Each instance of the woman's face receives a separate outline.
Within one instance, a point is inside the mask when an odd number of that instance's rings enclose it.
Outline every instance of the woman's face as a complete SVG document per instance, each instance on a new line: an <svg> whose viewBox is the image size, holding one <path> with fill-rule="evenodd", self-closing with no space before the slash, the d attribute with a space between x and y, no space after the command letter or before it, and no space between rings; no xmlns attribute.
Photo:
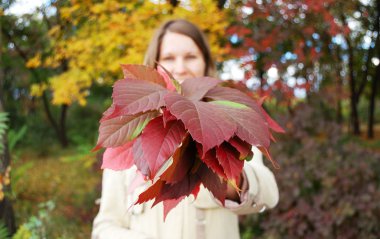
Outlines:
<svg viewBox="0 0 380 239"><path fill-rule="evenodd" d="M160 48L160 52L159 63L173 75L173 77L181 83L188 78L200 77L204 76L206 66L205 61L202 54L200 50L193 40L189 37L185 35L177 33L171 32L167 32L163 37L162 42Z"/></svg>

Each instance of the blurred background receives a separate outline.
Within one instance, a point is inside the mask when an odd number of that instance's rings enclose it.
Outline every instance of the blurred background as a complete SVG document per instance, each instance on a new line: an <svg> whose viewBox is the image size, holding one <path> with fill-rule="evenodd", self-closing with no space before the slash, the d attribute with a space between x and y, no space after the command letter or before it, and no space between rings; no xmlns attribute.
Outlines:
<svg viewBox="0 0 380 239"><path fill-rule="evenodd" d="M155 28L163 21L174 18L184 18L195 23L207 33L220 77L256 98L265 97L264 107L287 130L285 135L275 135L277 142L270 147L273 157L282 167L277 170L267 163L276 175L280 191L280 202L276 208L263 214L240 217L242 238L380 238L380 51L379 28L380 0L203 0L171 1L159 0L144 1L108 0L55 0L24 1L0 0L0 238L89 238L93 219L99 208L95 201L100 195L101 171L101 155L90 152L97 140L98 121L102 113L111 103L112 83L122 77L121 63L141 64L147 46Z"/></svg>

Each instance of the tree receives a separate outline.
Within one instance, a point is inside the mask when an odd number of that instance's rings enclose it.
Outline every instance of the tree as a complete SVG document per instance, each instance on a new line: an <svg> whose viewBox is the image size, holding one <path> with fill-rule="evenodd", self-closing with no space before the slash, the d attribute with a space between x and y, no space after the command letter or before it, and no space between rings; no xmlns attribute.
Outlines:
<svg viewBox="0 0 380 239"><path fill-rule="evenodd" d="M374 78L375 73L374 68L370 63L376 48L376 42L375 37L379 35L376 25L376 12L375 1L364 2L355 0L343 1L324 0L323 1L233 1L237 16L237 20L228 31L231 38L230 51L238 57L243 57L243 65L247 71L246 79L257 79L261 93L266 94L280 90L285 91L279 99L291 102L295 89L303 88L312 91L322 91L335 88L335 96L328 96L336 102L337 114L337 121L341 121L341 99L347 94L350 100L350 127L355 135L360 133L360 126L358 110L358 105L369 79ZM278 69L279 76L275 83L268 83L267 71L274 66ZM367 47L363 47L365 40L372 37L372 43ZM292 68L290 77L288 67Z"/></svg>
<svg viewBox="0 0 380 239"><path fill-rule="evenodd" d="M347 46L346 53L348 57L347 67L349 84L350 98L350 105L351 109L350 116L350 123L352 131L355 135L359 135L361 133L360 126L360 122L358 112L358 105L371 73L371 65L370 63L375 49L376 40L373 34L378 34L378 18L372 16L378 16L376 13L376 8L372 5L376 1L372 1L367 5L360 2L353 1L351 2L346 2L339 6L336 10L337 19L339 19L343 25L348 26L349 22L347 21L354 19L359 22L359 24L365 27L356 29L350 35L346 35L344 39L345 39ZM367 36L368 32L370 32L372 36L371 43L367 49L362 46L363 38ZM361 17L355 18L354 13L359 13Z"/></svg>
<svg viewBox="0 0 380 239"><path fill-rule="evenodd" d="M327 34L338 34L339 30L334 22L330 20L331 16L323 6L329 1L321 1L317 3L306 1L263 1L259 2L253 1L235 1L235 6L237 14L237 21L233 23L228 32L231 37L231 43L229 48L232 54L243 59L243 66L246 70L246 80L251 79L256 80L261 94L267 95L272 92L283 91L277 98L290 104L290 102L294 96L294 91L298 89L317 90L312 87L317 81L317 69L321 66L319 61L323 56L320 52L324 49L319 39L323 37ZM278 79L269 79L267 71L274 66L278 71L279 75ZM323 17L329 19L328 24L320 25L314 23L317 21L321 22L320 17L324 21ZM288 74L288 67L293 69L291 75ZM325 43L328 44L331 40Z"/></svg>
<svg viewBox="0 0 380 239"><path fill-rule="evenodd" d="M49 17L44 14L46 23L48 27L49 47L29 59L27 66L31 69L49 68L57 73L44 81L32 85L31 94L36 97L42 97L49 92L52 96L51 103L56 106L60 106L66 110L73 104L86 105L88 96L91 92L91 87L95 84L108 87L117 79L121 77L120 63L142 63L145 50L153 33L153 31L161 22L170 18L186 18L196 23L208 34L212 47L212 52L221 60L225 52L222 46L224 29L227 25L224 16L224 12L218 9L215 1L208 0L201 3L197 1L191 1L185 6L166 3L154 3L150 1L125 1L108 0L104 1L81 1L77 2L55 1L51 7L56 8L57 16ZM65 117L61 117L61 124L64 125Z"/></svg>
<svg viewBox="0 0 380 239"><path fill-rule="evenodd" d="M38 83L42 85L46 84L48 77L54 72L49 69L28 67L37 63L30 60L33 56L42 52L47 48L47 43L46 34L47 30L44 23L34 14L26 14L22 16L15 16L8 13L2 19L3 23L2 32L4 41L2 45L5 49L3 57L4 59L3 69L5 73L4 76L4 86L6 90L4 93L4 106L10 111L13 118L20 116L20 112L17 108L22 107L21 103L26 103L28 110L32 111L36 108L35 99L30 99L29 88L31 83L34 84ZM44 110L47 119L55 131L62 145L67 145L66 131L62 125L63 120L56 120L54 113L49 104L50 95L45 92L41 96ZM62 107L61 112L61 116L65 116L66 108ZM15 93L21 96L14 97Z"/></svg>
<svg viewBox="0 0 380 239"><path fill-rule="evenodd" d="M376 72L374 76L374 78L372 78L371 91L370 97L369 112L368 126L367 137L369 138L373 138L374 136L374 125L375 119L374 121L375 111L375 104L376 96L380 90L379 91L380 83L380 64L378 63L376 67ZM380 0L376 0L376 10L377 14L374 26L376 33L377 31L376 40L374 40L375 45L373 48L376 53L378 53L374 55L379 59L380 59L380 30Z"/></svg>

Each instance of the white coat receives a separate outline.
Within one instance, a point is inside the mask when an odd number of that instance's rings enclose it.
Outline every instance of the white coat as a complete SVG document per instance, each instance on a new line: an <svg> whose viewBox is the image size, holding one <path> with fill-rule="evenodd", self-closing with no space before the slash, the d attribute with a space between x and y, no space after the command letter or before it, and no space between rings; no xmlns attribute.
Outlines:
<svg viewBox="0 0 380 239"><path fill-rule="evenodd" d="M202 186L196 200L191 196L186 198L170 211L164 223L163 218L163 207L161 203L151 208L152 201L141 205L132 206L141 192L145 190L146 186L137 188L132 193L126 192L136 172L134 168L122 171L114 171L105 169L103 173L102 192L99 212L94 221L91 239L216 239L239 239L238 215L261 212L267 208L272 208L277 204L279 197L277 185L272 172L262 163L262 153L253 148L255 157L249 162L245 162L243 178L246 189L241 195L241 204L226 199L224 207L215 199L209 191Z"/></svg>

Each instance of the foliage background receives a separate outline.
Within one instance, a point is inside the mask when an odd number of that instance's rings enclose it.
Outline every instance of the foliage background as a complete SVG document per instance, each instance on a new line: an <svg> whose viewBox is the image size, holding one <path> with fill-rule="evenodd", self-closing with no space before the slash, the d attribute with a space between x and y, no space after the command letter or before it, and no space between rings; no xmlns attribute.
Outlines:
<svg viewBox="0 0 380 239"><path fill-rule="evenodd" d="M6 111L8 120L1 123L1 148L0 187L6 198L13 205L17 229L12 238L89 238L91 223L98 209L96 201L100 194L101 171L100 166L101 156L89 152L96 142L98 123L101 114L111 103L112 83L121 77L120 63L141 63L147 46L155 28L163 21L174 18L185 18L195 23L206 32L219 71L225 79L234 78L235 87L248 86L248 93L254 97L267 97L264 106L286 129L286 135L276 135L278 142L271 147L273 157L279 162L281 170L274 170L280 190L280 204L274 209L261 214L240 217L242 238L379 238L380 210L380 126L379 97L380 87L379 22L380 0L325 0L321 1L297 0L268 1L264 0L228 1L126 1L118 0L88 1L62 0L48 1L31 14L15 15L8 10L16 2L1 0L0 5L0 113ZM0 227L0 237L7 234L5 221ZM237 67L242 70L237 72L230 69ZM7 156L12 165L5 164Z"/></svg>

